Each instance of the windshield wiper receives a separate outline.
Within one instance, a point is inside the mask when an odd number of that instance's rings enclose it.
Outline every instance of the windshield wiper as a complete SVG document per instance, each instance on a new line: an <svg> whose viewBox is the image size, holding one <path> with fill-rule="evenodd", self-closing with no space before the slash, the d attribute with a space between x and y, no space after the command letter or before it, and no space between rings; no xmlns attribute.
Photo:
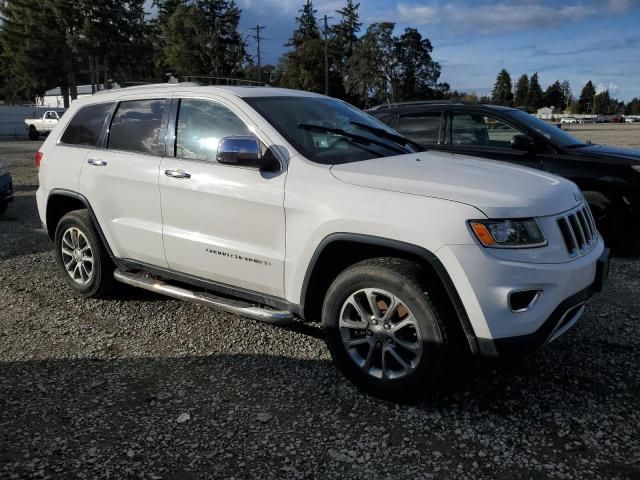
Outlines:
<svg viewBox="0 0 640 480"><path fill-rule="evenodd" d="M331 133L345 137L357 143L366 144L366 145L373 144L394 150L400 153L411 153L407 148L395 143L391 143L385 142L365 136L349 132L339 128L328 127L320 125L301 123L297 126L302 129L321 132Z"/></svg>
<svg viewBox="0 0 640 480"><path fill-rule="evenodd" d="M419 144L399 134L395 134L388 131L382 128L372 126L361 122L355 121L350 121L349 124L357 126L363 128L381 137L389 140L402 146L410 145L416 152L425 151L425 148Z"/></svg>

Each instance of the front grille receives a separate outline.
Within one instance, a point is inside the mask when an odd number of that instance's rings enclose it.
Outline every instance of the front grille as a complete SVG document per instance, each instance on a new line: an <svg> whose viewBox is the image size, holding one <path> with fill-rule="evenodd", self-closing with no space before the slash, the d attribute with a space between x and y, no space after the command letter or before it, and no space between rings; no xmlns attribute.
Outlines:
<svg viewBox="0 0 640 480"><path fill-rule="evenodd" d="M557 221L560 231L564 240L567 251L570 257L575 257L587 253L597 242L598 233L590 210L587 204L586 204L569 213L558 218Z"/></svg>

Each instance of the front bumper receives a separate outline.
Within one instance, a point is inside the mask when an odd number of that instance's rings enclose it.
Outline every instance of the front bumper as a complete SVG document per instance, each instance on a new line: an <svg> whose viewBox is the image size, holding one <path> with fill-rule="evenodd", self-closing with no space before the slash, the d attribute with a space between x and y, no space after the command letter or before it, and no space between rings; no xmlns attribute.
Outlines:
<svg viewBox="0 0 640 480"><path fill-rule="evenodd" d="M584 302L600 289L606 276L608 264L608 253L601 238L590 252L577 259L561 263L535 263L517 262L496 258L481 247L466 245L449 245L438 250L437 255L449 273L469 319L480 353L493 356L500 355L499 349L511 343L529 344L534 349L556 338L566 331L582 314ZM534 290L542 292L535 304L524 311L514 311L510 308L509 297L511 292Z"/></svg>
<svg viewBox="0 0 640 480"><path fill-rule="evenodd" d="M586 302L595 294L602 291L608 277L609 265L609 250L605 249L596 264L596 276L593 282L589 286L566 299L556 308L545 322L534 332L530 334L493 340L493 346L489 346L484 341L480 344L481 350L488 350L500 356L522 355L534 351L558 338L571 328L583 314ZM485 343L485 348L481 346Z"/></svg>

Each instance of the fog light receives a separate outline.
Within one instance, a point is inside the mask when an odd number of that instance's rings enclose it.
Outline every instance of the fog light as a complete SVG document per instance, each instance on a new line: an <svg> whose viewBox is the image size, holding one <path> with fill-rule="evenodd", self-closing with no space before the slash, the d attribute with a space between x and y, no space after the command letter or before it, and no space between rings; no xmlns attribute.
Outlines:
<svg viewBox="0 0 640 480"><path fill-rule="evenodd" d="M514 291L509 294L509 304L511 311L515 313L528 311L533 308L542 294L542 290L524 290L520 291Z"/></svg>

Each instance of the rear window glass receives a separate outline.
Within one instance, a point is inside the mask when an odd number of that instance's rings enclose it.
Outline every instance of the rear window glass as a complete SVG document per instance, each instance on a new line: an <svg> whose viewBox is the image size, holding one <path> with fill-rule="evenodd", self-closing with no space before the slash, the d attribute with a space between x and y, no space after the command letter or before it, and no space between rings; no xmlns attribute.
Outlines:
<svg viewBox="0 0 640 480"><path fill-rule="evenodd" d="M67 127L60 140L62 143L70 145L97 146L102 128L107 117L113 107L113 103L104 103L100 104L90 105L82 108L77 112Z"/></svg>
<svg viewBox="0 0 640 480"><path fill-rule="evenodd" d="M438 144L439 140L441 121L441 112L437 111L407 116L401 116L399 120L398 129L399 133L414 141L423 145L428 144Z"/></svg>
<svg viewBox="0 0 640 480"><path fill-rule="evenodd" d="M155 99L151 100L140 100L120 102L111 124L108 143L108 148L118 150L151 154L162 154L164 150L164 144L159 144L159 138L166 101L162 99Z"/></svg>

